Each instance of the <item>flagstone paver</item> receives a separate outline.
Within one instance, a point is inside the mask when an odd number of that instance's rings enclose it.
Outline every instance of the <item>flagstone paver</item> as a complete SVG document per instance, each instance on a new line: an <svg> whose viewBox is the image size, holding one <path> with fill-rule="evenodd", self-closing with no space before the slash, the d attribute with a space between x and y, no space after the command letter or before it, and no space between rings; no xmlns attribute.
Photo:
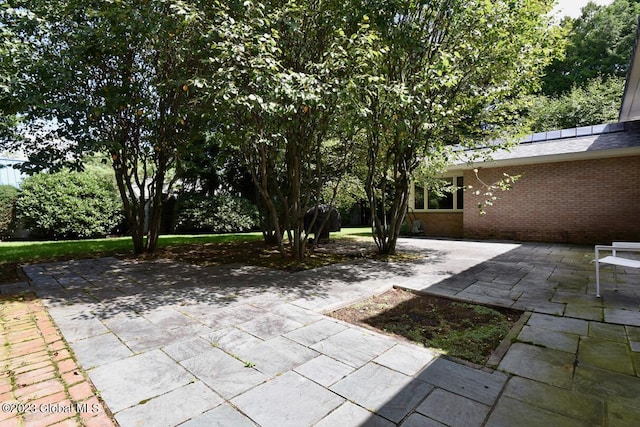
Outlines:
<svg viewBox="0 0 640 427"><path fill-rule="evenodd" d="M375 333L355 328L349 328L310 346L310 348L334 358L344 363L357 368L372 360L395 344L393 340Z"/></svg>
<svg viewBox="0 0 640 427"><path fill-rule="evenodd" d="M533 427L545 426L564 427L576 427L576 420L536 406L510 398L505 396L499 400L485 425L489 427L502 427L506 426Z"/></svg>
<svg viewBox="0 0 640 427"><path fill-rule="evenodd" d="M559 414L574 420L578 420L587 425L603 425L605 414L605 407L604 402L600 399L596 398L570 390L564 389L540 382L527 379L522 377L515 376L510 378L504 390L503 395L535 407L539 408Z"/></svg>
<svg viewBox="0 0 640 427"><path fill-rule="evenodd" d="M319 356L295 368L295 371L300 374L325 387L329 387L338 381L344 378L355 370L354 368L324 355L319 355Z"/></svg>
<svg viewBox="0 0 640 427"><path fill-rule="evenodd" d="M408 345L398 344L376 358L374 362L407 375L416 375L427 365L438 357L437 353L412 345Z"/></svg>
<svg viewBox="0 0 640 427"><path fill-rule="evenodd" d="M314 427L351 427L356 426L379 427L393 427L395 424L379 416L373 414L360 406L347 401L337 409L317 423Z"/></svg>
<svg viewBox="0 0 640 427"><path fill-rule="evenodd" d="M420 406L416 410L417 412L428 416L447 425L455 426L482 425L484 420L489 413L490 407L481 403L441 389L437 389L430 394Z"/></svg>
<svg viewBox="0 0 640 427"><path fill-rule="evenodd" d="M485 404L491 405L499 395L508 378L508 376L498 371L488 372L477 369L448 360L439 357L417 375L417 378L436 386L449 391Z"/></svg>
<svg viewBox="0 0 640 427"><path fill-rule="evenodd" d="M83 402L85 410L69 415L0 413L0 426L25 420L34 425L98 425L113 422L81 370L85 369L121 427L148 425L329 426L414 426L639 425L638 397L640 389L640 273L620 270L618 290L604 282L601 298L596 298L592 248L545 244L523 244L417 239L400 239L400 248L427 256L422 262L384 262L363 260L296 273L239 265L200 267L169 261L132 262L107 258L25 266L29 282L0 286L0 295L35 291L55 321L55 325L41 307L33 313L39 333L24 316L6 317L17 297L4 296L0 329L0 361L12 376L0 377L0 401ZM330 310L382 292L391 286L529 311L493 363L497 370L466 364L412 344L324 316ZM55 336L58 326L68 341Z"/></svg>
<svg viewBox="0 0 640 427"><path fill-rule="evenodd" d="M629 346L626 342L624 343L590 337L582 337L580 344L579 363L629 375L634 375L634 369L630 355Z"/></svg>
<svg viewBox="0 0 640 427"><path fill-rule="evenodd" d="M319 421L343 403L344 399L319 385L294 372L288 372L241 395L232 400L233 404L262 426L289 426L312 425Z"/></svg>
<svg viewBox="0 0 640 427"><path fill-rule="evenodd" d="M356 404L380 415L387 419L397 423L401 421L411 410L415 406L427 396L433 389L431 385L374 363L369 363L329 388L331 390ZM368 384L364 388L363 384Z"/></svg>
<svg viewBox="0 0 640 427"><path fill-rule="evenodd" d="M522 343L515 343L511 347L500 364L499 369L508 373L542 382L548 384L567 389L571 388L575 359L575 355L570 353L565 352L552 349L548 349Z"/></svg>
<svg viewBox="0 0 640 427"><path fill-rule="evenodd" d="M112 411L117 412L171 391L187 384L194 380L185 369L178 365L168 356L159 350L153 350L99 366L91 370L91 378ZM114 375L115 371L119 375Z"/></svg>
<svg viewBox="0 0 640 427"><path fill-rule="evenodd" d="M171 427L191 419L195 415L203 413L217 406L225 400L199 381L192 383L158 396L147 401L143 404L134 406L120 412L115 416L120 425L147 425L156 427Z"/></svg>
<svg viewBox="0 0 640 427"><path fill-rule="evenodd" d="M577 350L580 336L576 334L558 331L549 330L535 326L525 325L518 337L520 341L544 347L563 351L571 353L575 353Z"/></svg>
<svg viewBox="0 0 640 427"><path fill-rule="evenodd" d="M202 414L179 426L182 427L226 427L230 426L237 427L255 427L255 424L250 419L228 404L222 404L213 409Z"/></svg>

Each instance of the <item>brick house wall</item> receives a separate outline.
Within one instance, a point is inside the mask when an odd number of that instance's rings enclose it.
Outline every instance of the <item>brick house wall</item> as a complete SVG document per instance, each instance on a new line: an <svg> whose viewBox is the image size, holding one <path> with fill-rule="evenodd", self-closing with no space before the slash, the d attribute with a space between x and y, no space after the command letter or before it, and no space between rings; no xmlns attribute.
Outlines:
<svg viewBox="0 0 640 427"><path fill-rule="evenodd" d="M416 219L420 220L424 225L424 234L429 237L437 237L460 238L464 238L463 217L463 212L410 212L408 218L411 222Z"/></svg>
<svg viewBox="0 0 640 427"><path fill-rule="evenodd" d="M494 205L486 208L486 215L479 215L478 204L482 199L469 191L465 191L465 209L463 215L463 237L477 239L506 239L510 240L556 242L582 244L609 243L616 240L640 241L640 156L544 163L508 167L480 168L479 176L485 182L490 183L501 179L503 173L522 176L508 192L495 192L499 198ZM479 187L473 171L464 171L464 184Z"/></svg>

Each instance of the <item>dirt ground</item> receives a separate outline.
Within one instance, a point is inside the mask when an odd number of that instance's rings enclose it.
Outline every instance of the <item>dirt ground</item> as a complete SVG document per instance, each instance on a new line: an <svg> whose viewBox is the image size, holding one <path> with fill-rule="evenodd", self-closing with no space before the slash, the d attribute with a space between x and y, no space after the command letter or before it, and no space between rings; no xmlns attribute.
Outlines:
<svg viewBox="0 0 640 427"><path fill-rule="evenodd" d="M314 247L308 247L308 255L303 261L299 262L288 256L283 257L276 247L267 245L262 241L223 243L216 243L170 246L158 249L153 254L144 254L137 258L160 259L172 259L204 266L221 264L238 263L268 267L294 272L342 262L347 262L354 259L375 257L375 246L369 239L348 238L330 241Z"/></svg>
<svg viewBox="0 0 640 427"><path fill-rule="evenodd" d="M333 312L329 316L351 323L393 335L437 350L442 353L478 364L485 364L488 359L498 345L521 316L522 312L514 310L489 307L458 302L441 297L419 295L399 289L393 289L383 294L370 298L362 302Z"/></svg>

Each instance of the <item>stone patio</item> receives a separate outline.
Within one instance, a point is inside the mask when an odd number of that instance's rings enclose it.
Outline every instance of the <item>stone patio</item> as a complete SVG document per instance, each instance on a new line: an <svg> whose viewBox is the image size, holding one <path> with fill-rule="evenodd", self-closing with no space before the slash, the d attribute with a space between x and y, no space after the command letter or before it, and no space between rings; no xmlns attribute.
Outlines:
<svg viewBox="0 0 640 427"><path fill-rule="evenodd" d="M34 290L42 300L119 425L190 426L204 425L383 426L639 425L640 417L637 401L640 390L640 276L637 271L618 269L620 283L614 292L609 271L603 275L602 299L596 299L592 248L558 245L407 239L400 241L402 249L428 255L425 261L410 263L357 262L295 273L235 265L206 268L171 262L127 262L111 258L37 265L25 268L30 283L0 286L0 293ZM463 300L529 310L511 344L492 362L495 369L476 367L440 356L436 352L326 317L322 313L383 291L395 286Z"/></svg>

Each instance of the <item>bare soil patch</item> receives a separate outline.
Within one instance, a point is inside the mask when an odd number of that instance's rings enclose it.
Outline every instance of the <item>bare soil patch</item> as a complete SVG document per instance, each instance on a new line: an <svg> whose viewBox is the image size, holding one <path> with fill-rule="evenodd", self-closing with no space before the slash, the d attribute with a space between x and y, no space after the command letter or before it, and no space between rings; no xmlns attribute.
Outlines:
<svg viewBox="0 0 640 427"><path fill-rule="evenodd" d="M522 315L520 311L459 302L440 297L420 295L399 289L393 289L383 294L369 298L361 302L328 314L338 319L399 337L434 349L445 354L477 364L484 365L505 336Z"/></svg>

